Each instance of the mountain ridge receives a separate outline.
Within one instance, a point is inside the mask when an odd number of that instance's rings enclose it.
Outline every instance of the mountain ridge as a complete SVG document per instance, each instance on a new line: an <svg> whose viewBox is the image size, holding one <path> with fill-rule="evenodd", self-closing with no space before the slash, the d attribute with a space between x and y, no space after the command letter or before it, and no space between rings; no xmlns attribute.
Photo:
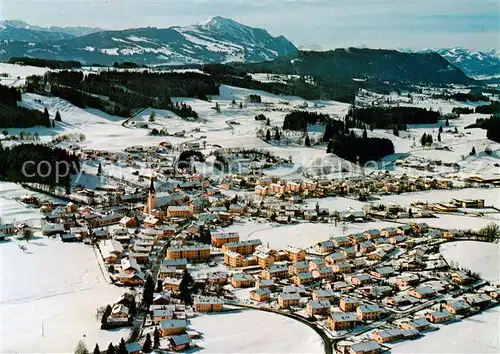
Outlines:
<svg viewBox="0 0 500 354"><path fill-rule="evenodd" d="M46 33L35 28L31 30L21 26L16 27L6 26L0 32L0 40L4 40L0 54L0 59L5 60L11 57L27 56L47 59L76 60L86 64L94 63L111 64L116 61L132 61L142 64L156 65L165 64L188 64L192 63L245 61L254 62L273 59L278 56L295 52L297 48L283 36L272 36L264 29L250 27L230 19L217 16L203 23L183 27L177 26L165 28L148 27L119 30L108 30L95 32L80 36L73 36L59 32L53 32L48 40L34 40ZM60 38L54 38L54 33L61 33ZM31 31L33 39L25 33ZM16 31L23 33L15 36Z"/></svg>

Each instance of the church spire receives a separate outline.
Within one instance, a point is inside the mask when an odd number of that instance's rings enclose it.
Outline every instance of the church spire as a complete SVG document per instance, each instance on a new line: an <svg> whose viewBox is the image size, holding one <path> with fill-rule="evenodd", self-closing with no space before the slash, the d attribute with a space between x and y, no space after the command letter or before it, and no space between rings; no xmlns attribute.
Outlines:
<svg viewBox="0 0 500 354"><path fill-rule="evenodd" d="M150 193L155 193L154 180L155 179L151 178L151 182L149 190Z"/></svg>

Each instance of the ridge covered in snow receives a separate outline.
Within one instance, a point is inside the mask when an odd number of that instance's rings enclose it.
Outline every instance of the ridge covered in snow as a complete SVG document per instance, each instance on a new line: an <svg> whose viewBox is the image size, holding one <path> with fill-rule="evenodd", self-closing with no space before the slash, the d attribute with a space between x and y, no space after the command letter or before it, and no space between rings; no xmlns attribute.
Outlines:
<svg viewBox="0 0 500 354"><path fill-rule="evenodd" d="M252 62L270 60L280 55L296 52L297 48L283 36L272 36L265 30L244 25L233 20L217 16L204 23L182 27L156 28L152 27L96 32L81 36L74 36L57 32L61 36L68 36L63 38L52 38L46 41L39 40L39 35L47 32L31 29L27 26L16 26L7 25L0 35L4 52L0 54L0 60L5 60L15 56L26 56L50 59L78 60L84 63L92 63L111 64L116 61L132 61L142 64L156 65L161 64L178 64L243 61ZM38 36L27 36L26 31Z"/></svg>

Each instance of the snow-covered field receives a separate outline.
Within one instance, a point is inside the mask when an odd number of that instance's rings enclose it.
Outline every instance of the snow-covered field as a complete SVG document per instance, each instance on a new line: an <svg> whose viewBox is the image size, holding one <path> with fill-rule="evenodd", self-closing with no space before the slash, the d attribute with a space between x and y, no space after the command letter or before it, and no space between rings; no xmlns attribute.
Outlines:
<svg viewBox="0 0 500 354"><path fill-rule="evenodd" d="M314 330L303 324L287 317L255 310L244 310L244 311L228 314L222 314L202 315L191 320L193 327L198 331L203 333L204 339L200 344L201 352L210 353L315 353L324 353L323 341Z"/></svg>
<svg viewBox="0 0 500 354"><path fill-rule="evenodd" d="M453 261L459 264L459 266L469 269L474 272L477 272L482 278L491 282L500 282L500 245L491 243L471 241L463 241L461 242L454 242L443 244L440 250L447 261Z"/></svg>
<svg viewBox="0 0 500 354"><path fill-rule="evenodd" d="M130 330L100 331L100 320L95 318L97 308L113 303L121 296L123 290L107 283L102 274L93 250L90 246L79 244L68 244L45 238L41 238L28 242L22 242L28 249L24 253L18 246L18 240L0 243L1 263L0 304L2 316L1 323L0 347L2 353L51 353L72 352L79 340L83 339L90 349L97 343L104 349L111 341L117 343L122 337L127 338Z"/></svg>
<svg viewBox="0 0 500 354"><path fill-rule="evenodd" d="M256 239L260 239L264 244L274 248L284 248L289 245L306 248L314 245L315 243L326 240L332 237L336 237L364 231L369 229L396 226L396 224L387 222L374 222L351 224L345 224L346 228L344 233L341 225L314 223L303 223L292 225L284 225L253 222L246 222L244 223L236 223L227 228L227 231L234 232L239 232L241 240Z"/></svg>
<svg viewBox="0 0 500 354"><path fill-rule="evenodd" d="M0 219L5 223L16 223L22 221L32 221L38 223L43 216L37 208L26 207L14 198L19 198L27 194L34 195L43 199L44 200L50 200L57 201L54 199L38 193L34 193L21 187L20 185L14 183L0 182Z"/></svg>
<svg viewBox="0 0 500 354"><path fill-rule="evenodd" d="M496 307L479 314L465 319L458 323L452 323L440 326L439 331L430 332L426 333L424 337L417 340L400 342L400 344L391 345L392 348L391 353L423 353L427 354L432 353L496 353L500 352L500 326L499 322L500 314L500 308Z"/></svg>

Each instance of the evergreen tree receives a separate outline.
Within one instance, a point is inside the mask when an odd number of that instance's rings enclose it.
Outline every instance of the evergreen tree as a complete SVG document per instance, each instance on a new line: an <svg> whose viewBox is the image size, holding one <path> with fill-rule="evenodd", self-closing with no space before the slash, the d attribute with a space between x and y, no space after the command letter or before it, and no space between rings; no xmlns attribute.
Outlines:
<svg viewBox="0 0 500 354"><path fill-rule="evenodd" d="M191 305L192 303L192 299L191 294L192 290L192 286L194 283L194 281L192 277L187 270L188 269L184 269L183 275L182 278L180 285L179 283L180 299L187 305Z"/></svg>
<svg viewBox="0 0 500 354"><path fill-rule="evenodd" d="M217 113L221 113L220 105L217 103L216 104L215 109Z"/></svg>
<svg viewBox="0 0 500 354"><path fill-rule="evenodd" d="M279 129L276 129L275 134L275 140L278 141L280 140L280 134Z"/></svg>
<svg viewBox="0 0 500 354"><path fill-rule="evenodd" d="M56 127L55 121L52 120L51 123L51 127L54 128L55 128L55 125Z"/></svg>
<svg viewBox="0 0 500 354"><path fill-rule="evenodd" d="M476 155L476 150L474 146L473 147L471 151L470 155Z"/></svg>
<svg viewBox="0 0 500 354"><path fill-rule="evenodd" d="M126 344L124 338L122 337L118 346L118 348L116 352L116 354L128 354L127 347L126 349Z"/></svg>
<svg viewBox="0 0 500 354"><path fill-rule="evenodd" d="M46 107L45 107L44 111L42 115L42 123L44 126L49 128L53 126L52 125L48 111Z"/></svg>
<svg viewBox="0 0 500 354"><path fill-rule="evenodd" d="M100 176L102 173L102 167L101 163L99 163L97 172L97 176Z"/></svg>
<svg viewBox="0 0 500 354"><path fill-rule="evenodd" d="M109 315L110 315L112 311L112 307L109 305L107 305L105 310L102 316L101 323L103 324L107 322L107 319Z"/></svg>
<svg viewBox="0 0 500 354"><path fill-rule="evenodd" d="M116 350L112 343L110 342L106 351L106 354L116 354Z"/></svg>
<svg viewBox="0 0 500 354"><path fill-rule="evenodd" d="M439 133L443 133L443 128L441 125L439 128Z"/></svg>
<svg viewBox="0 0 500 354"><path fill-rule="evenodd" d="M399 131L397 127L393 127L393 133L395 136L399 136Z"/></svg>
<svg viewBox="0 0 500 354"><path fill-rule="evenodd" d="M421 145L424 146L428 145L427 144L427 135L425 132L422 136L420 142L421 140Z"/></svg>
<svg viewBox="0 0 500 354"><path fill-rule="evenodd" d="M149 332L146 336L144 343L142 347L142 351L145 353L150 353L152 350L152 342L151 337Z"/></svg>
<svg viewBox="0 0 500 354"><path fill-rule="evenodd" d="M446 118L445 125L447 127L449 127L449 122L448 118Z"/></svg>
<svg viewBox="0 0 500 354"><path fill-rule="evenodd" d="M266 133L265 141L266 139L266 141L270 141L271 140L271 136L269 128Z"/></svg>
<svg viewBox="0 0 500 354"><path fill-rule="evenodd" d="M149 122L155 122L156 114L154 111L150 114L149 118Z"/></svg>
<svg viewBox="0 0 500 354"><path fill-rule="evenodd" d="M239 104L239 108L242 109L243 109L243 104L241 101Z"/></svg>
<svg viewBox="0 0 500 354"><path fill-rule="evenodd" d="M157 283L156 290L156 292L160 293L164 290L163 288L163 284L161 280L160 279Z"/></svg>
<svg viewBox="0 0 500 354"><path fill-rule="evenodd" d="M438 133L438 134L437 138L440 143L441 141L441 133Z"/></svg>
<svg viewBox="0 0 500 354"><path fill-rule="evenodd" d="M154 283L152 278L151 275L148 275L144 286L143 292L143 296L142 300L143 304L145 307L149 307L151 304L153 299L154 293Z"/></svg>
<svg viewBox="0 0 500 354"><path fill-rule="evenodd" d="M61 122L62 121L61 116L59 112L60 111L57 111L55 117L55 119L54 120L58 122Z"/></svg>
<svg viewBox="0 0 500 354"><path fill-rule="evenodd" d="M454 132L455 133L457 134L458 133L458 129L456 126Z"/></svg>
<svg viewBox="0 0 500 354"><path fill-rule="evenodd" d="M74 351L74 354L89 354L89 352L83 340L80 340L77 344L77 345Z"/></svg>
<svg viewBox="0 0 500 354"><path fill-rule="evenodd" d="M269 126L270 126L270 120L271 119L267 118L266 125Z"/></svg>
<svg viewBox="0 0 500 354"><path fill-rule="evenodd" d="M363 139L367 139L367 131L365 126L363 132L362 138L363 136Z"/></svg>
<svg viewBox="0 0 500 354"><path fill-rule="evenodd" d="M409 208L408 212L409 218L413 218L413 212L411 208Z"/></svg>
<svg viewBox="0 0 500 354"><path fill-rule="evenodd" d="M318 201L315 206L315 210L317 214L318 212L318 215L320 210L319 203Z"/></svg>
<svg viewBox="0 0 500 354"><path fill-rule="evenodd" d="M93 354L101 354L101 352L98 344L96 343L95 347L93 351Z"/></svg>
<svg viewBox="0 0 500 354"><path fill-rule="evenodd" d="M135 296L133 296L130 302L129 310L129 314L132 316L135 316L137 311L137 307L136 303Z"/></svg>
<svg viewBox="0 0 500 354"><path fill-rule="evenodd" d="M427 137L427 145L430 146L433 144L433 139L431 134L428 134Z"/></svg>
<svg viewBox="0 0 500 354"><path fill-rule="evenodd" d="M159 348L160 344L160 333L157 327L156 327L154 331L154 342L153 346L155 349Z"/></svg>
<svg viewBox="0 0 500 354"><path fill-rule="evenodd" d="M309 136L307 135L305 139L305 145L306 147L310 147L311 145Z"/></svg>

